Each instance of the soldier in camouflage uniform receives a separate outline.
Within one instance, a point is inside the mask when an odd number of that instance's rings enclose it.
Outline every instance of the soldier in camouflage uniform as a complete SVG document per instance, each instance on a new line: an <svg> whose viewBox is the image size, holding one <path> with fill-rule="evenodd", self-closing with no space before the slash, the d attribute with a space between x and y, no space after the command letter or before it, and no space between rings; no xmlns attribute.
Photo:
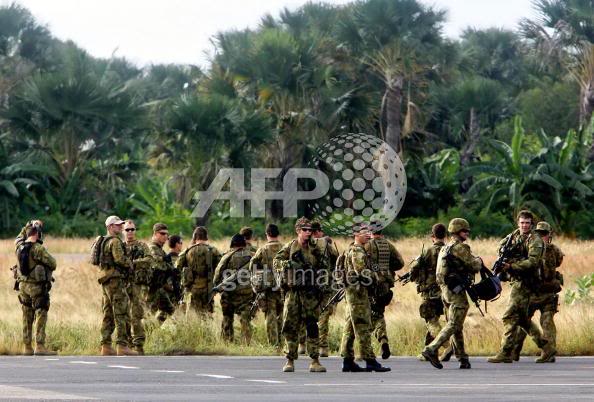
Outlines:
<svg viewBox="0 0 594 402"><path fill-rule="evenodd" d="M269 344L279 347L281 343L281 337L283 305L283 297L280 286L275 279L273 267L273 258L283 246L278 240L279 232L277 225L271 224L267 224L266 231L267 243L259 248L250 262L250 271L252 274L252 286L255 293L259 294L264 292L258 304L265 316L267 337Z"/></svg>
<svg viewBox="0 0 594 402"><path fill-rule="evenodd" d="M542 281L536 293L532 295L529 306L528 317L530 321L529 334L532 336L539 333L538 325L531 319L535 312L540 310L540 322L543 332L543 338L549 342L552 348L556 349L556 327L554 321L554 316L558 311L558 293L561 291L563 283L563 275L556 270L562 263L564 255L558 246L552 243L552 233L551 226L546 222L539 222L536 227L535 231L540 234L545 245L546 249L544 257L544 268ZM520 329L517 334L515 348L512 356L513 360L518 361L523 344L527 334L524 329ZM555 355L545 355L543 351L540 357L535 360L538 363L555 362Z"/></svg>
<svg viewBox="0 0 594 402"><path fill-rule="evenodd" d="M174 291L174 267L171 260L167 255L163 249L163 245L167 242L169 236L167 224L159 223L153 224L153 236L149 247L153 261L152 269L151 282L149 287L148 302L151 308L152 312L156 313L156 317L161 324L170 316L174 313L175 307L172 301L172 294Z"/></svg>
<svg viewBox="0 0 594 402"><path fill-rule="evenodd" d="M128 349L128 309L129 299L126 290L127 278L131 265L123 242L119 237L122 230L123 221L117 216L111 216L106 219L107 234L101 246L100 261L101 274L98 281L102 286L103 298L103 304L102 308L104 316L101 329L102 341L101 355L138 355L135 351ZM115 329L117 334L116 340L117 350L112 349L112 335Z"/></svg>
<svg viewBox="0 0 594 402"><path fill-rule="evenodd" d="M440 286L437 284L436 273L438 257L440 251L445 244L446 234L446 228L443 224L439 223L432 226L432 246L423 252L412 262L410 272L410 280L417 284L417 292L423 300L419 308L420 316L425 320L427 330L425 338L425 346L431 343L442 329L440 322L440 318L444 313L444 308ZM421 354L422 361L425 358Z"/></svg>
<svg viewBox="0 0 594 402"><path fill-rule="evenodd" d="M246 248L253 254L251 255L255 254L258 248L252 244L253 233L253 229L250 227L245 226L247 227L242 227L239 232L239 234L243 236L246 242Z"/></svg>
<svg viewBox="0 0 594 402"><path fill-rule="evenodd" d="M221 258L220 252L214 247L208 244L208 233L206 228L200 226L195 229L192 236L192 245L181 253L176 263L176 269L182 273L182 283L186 308L186 313L193 311L198 314L210 317L213 312L213 302L211 298L213 283L214 270Z"/></svg>
<svg viewBox="0 0 594 402"><path fill-rule="evenodd" d="M183 248L183 239L178 235L171 235L168 240L168 244L170 251L167 255L168 255L171 260L173 265L175 266L178 258Z"/></svg>
<svg viewBox="0 0 594 402"><path fill-rule="evenodd" d="M501 245L505 244L510 236L512 236L512 259L504 263L504 273L512 277L512 287L508 306L503 316L504 332L500 350L496 355L488 358L488 362L495 363L509 363L513 362L512 354L514 350L515 342L518 331L521 327L525 332L530 332L530 321L528 317L528 313L531 297L537 290L540 280L545 248L544 243L540 235L532 230L533 222L533 214L529 211L521 211L518 216L518 228L501 241ZM531 335L537 346L543 350L543 357L547 360L556 354L555 348L543 338L541 332L537 329L533 328Z"/></svg>
<svg viewBox="0 0 594 402"><path fill-rule="evenodd" d="M345 279L344 277L346 303L345 320L341 344L341 355L343 359L342 372L349 372L374 371L381 372L391 371L390 368L381 366L377 361L374 354L371 341L372 326L370 297L369 290L377 286L374 273L371 268L372 261L367 253L365 246L369 239L370 234L367 228L363 228L354 235L355 242L350 245L345 257L344 265ZM356 338L358 342L361 358L367 362L365 370L355 363L354 342Z"/></svg>
<svg viewBox="0 0 594 402"><path fill-rule="evenodd" d="M450 221L448 228L451 238L447 245L442 247L438 256L436 278L441 290L444 305L448 310L448 322L431 343L423 348L422 355L435 367L440 369L444 367L439 360L437 353L440 347L448 342L452 338L459 361L461 370L472 368L465 350L463 332L463 326L469 307L468 299L465 289L460 285L465 281L473 281L476 273L480 271L483 264L481 259L472 255L470 248L465 242L468 238L470 231L469 223L463 218L455 218Z"/></svg>
<svg viewBox="0 0 594 402"><path fill-rule="evenodd" d="M245 238L237 233L231 240L230 250L223 255L215 270L214 279L214 283L218 285L222 283L226 283L222 291L220 302L223 315L222 326L222 338L229 342L233 342L234 338L234 330L233 326L235 314L239 315L241 327L242 337L245 343L250 343L252 331L251 324L251 315L250 311L254 296L251 285L251 277L249 269L249 264L253 254L246 246Z"/></svg>
<svg viewBox="0 0 594 402"><path fill-rule="evenodd" d="M373 334L381 346L382 355L382 359L388 359L391 355L387 333L386 322L384 317L385 309L390 303L393 297L393 293L392 289L395 283L395 272L404 267L404 261L401 255L394 246L382 234L380 230L376 230L370 240L365 246L366 251L371 257L371 265L375 272L377 280L374 288L370 295L371 299L371 326Z"/></svg>
<svg viewBox="0 0 594 402"><path fill-rule="evenodd" d="M50 303L50 294L52 273L56 268L56 261L48 252L42 244L42 221L31 221L21 231L15 242L17 256L19 263L17 280L19 293L18 298L22 306L24 355L35 355L40 356L55 355L56 351L48 350L45 346L45 331ZM34 351L32 347L32 330L35 322L35 336L36 346Z"/></svg>
<svg viewBox="0 0 594 402"><path fill-rule="evenodd" d="M298 358L298 340L301 327L305 324L307 339L307 351L312 360L309 367L310 372L323 372L327 370L319 363L319 336L318 321L322 295L318 285L317 278L321 275L328 275L327 268L324 262L323 250L311 239L312 230L310 221L303 217L298 219L295 225L297 238L288 243L278 252L273 261L274 268L283 279L283 288L285 292L285 298L282 333L285 338L287 346L287 361L283 369L284 372L294 372L294 360Z"/></svg>
<svg viewBox="0 0 594 402"><path fill-rule="evenodd" d="M152 259L148 245L141 241L136 239L136 228L135 223L131 220L126 220L124 226L127 254L130 258L132 263L132 269L127 286L127 292L129 299L129 316L128 334L130 338L130 342L136 352L140 355L144 355L145 331L143 322L144 316L144 308L148 291L148 286L150 282L150 272Z"/></svg>

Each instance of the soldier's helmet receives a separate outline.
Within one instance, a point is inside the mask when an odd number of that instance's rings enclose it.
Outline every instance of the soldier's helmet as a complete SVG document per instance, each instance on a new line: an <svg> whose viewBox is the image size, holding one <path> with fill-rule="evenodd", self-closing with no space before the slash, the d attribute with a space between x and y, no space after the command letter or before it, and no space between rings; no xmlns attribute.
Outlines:
<svg viewBox="0 0 594 402"><path fill-rule="evenodd" d="M456 234L464 230L470 231L470 227L468 221L462 218L453 218L449 223L448 228L448 232L452 234Z"/></svg>
<svg viewBox="0 0 594 402"><path fill-rule="evenodd" d="M545 221L540 221L536 226L536 227L535 231L540 232L546 233L550 233L551 231L551 227L549 223Z"/></svg>

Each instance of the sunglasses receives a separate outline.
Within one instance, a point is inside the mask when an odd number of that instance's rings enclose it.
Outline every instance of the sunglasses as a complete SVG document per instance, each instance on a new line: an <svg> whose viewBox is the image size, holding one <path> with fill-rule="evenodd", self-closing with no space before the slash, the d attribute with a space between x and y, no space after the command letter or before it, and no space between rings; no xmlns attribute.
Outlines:
<svg viewBox="0 0 594 402"><path fill-rule="evenodd" d="M170 233L167 232L157 232L161 235L166 236Z"/></svg>
<svg viewBox="0 0 594 402"><path fill-rule="evenodd" d="M132 232L136 231L136 228L128 228L124 230L127 232Z"/></svg>
<svg viewBox="0 0 594 402"><path fill-rule="evenodd" d="M301 228L301 231L310 232L312 232L312 229L310 228Z"/></svg>

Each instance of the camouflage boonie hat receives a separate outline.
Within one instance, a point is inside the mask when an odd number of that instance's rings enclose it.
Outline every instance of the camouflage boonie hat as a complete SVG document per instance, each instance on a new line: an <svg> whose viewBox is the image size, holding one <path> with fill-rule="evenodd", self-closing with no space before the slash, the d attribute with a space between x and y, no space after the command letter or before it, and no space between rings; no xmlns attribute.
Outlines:
<svg viewBox="0 0 594 402"><path fill-rule="evenodd" d="M310 228L312 228L312 225L310 220L305 217L302 217L298 219L295 224L295 229Z"/></svg>
<svg viewBox="0 0 594 402"><path fill-rule="evenodd" d="M155 223L153 226L153 232L155 233L162 230L168 230L168 228L166 224L162 223Z"/></svg>
<svg viewBox="0 0 594 402"><path fill-rule="evenodd" d="M545 221L540 221L536 226L535 231L540 232L545 232L550 233L552 229L549 223Z"/></svg>
<svg viewBox="0 0 594 402"><path fill-rule="evenodd" d="M320 231L322 230L320 222L316 220L315 220L311 222L311 225L312 231L317 232L315 231Z"/></svg>

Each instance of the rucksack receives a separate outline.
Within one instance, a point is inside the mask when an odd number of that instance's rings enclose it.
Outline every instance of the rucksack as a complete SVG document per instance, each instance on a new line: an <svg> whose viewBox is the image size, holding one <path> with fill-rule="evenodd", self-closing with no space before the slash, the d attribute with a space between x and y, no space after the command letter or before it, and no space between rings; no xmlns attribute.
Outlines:
<svg viewBox="0 0 594 402"><path fill-rule="evenodd" d="M34 243L30 242L24 242L19 248L17 253L18 261L18 266L20 275L27 277L31 272L31 268L29 264L29 259L30 251Z"/></svg>
<svg viewBox="0 0 594 402"><path fill-rule="evenodd" d="M94 241L91 247L91 253L90 262L91 264L96 266L100 266L101 262L101 258L104 240L105 240L105 236L99 235Z"/></svg>

